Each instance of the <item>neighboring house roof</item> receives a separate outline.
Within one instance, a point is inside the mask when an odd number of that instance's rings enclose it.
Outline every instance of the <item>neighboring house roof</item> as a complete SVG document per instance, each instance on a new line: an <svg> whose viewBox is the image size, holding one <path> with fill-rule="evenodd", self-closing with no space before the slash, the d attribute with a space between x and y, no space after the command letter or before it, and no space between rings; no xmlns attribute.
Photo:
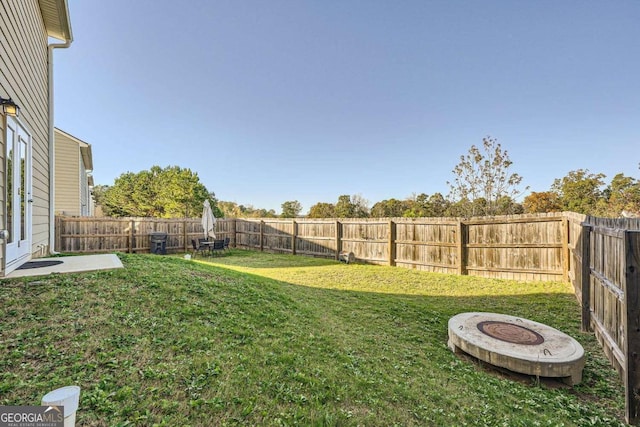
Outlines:
<svg viewBox="0 0 640 427"><path fill-rule="evenodd" d="M82 157L83 163L87 172L93 171L92 154L91 145L70 134L63 131L56 127L55 132L65 136L75 142L79 145L80 151ZM94 180L91 176L90 181Z"/></svg>
<svg viewBox="0 0 640 427"><path fill-rule="evenodd" d="M70 20L69 16L67 0L39 0L40 8L45 27L49 36L64 41L69 41L73 39Z"/></svg>

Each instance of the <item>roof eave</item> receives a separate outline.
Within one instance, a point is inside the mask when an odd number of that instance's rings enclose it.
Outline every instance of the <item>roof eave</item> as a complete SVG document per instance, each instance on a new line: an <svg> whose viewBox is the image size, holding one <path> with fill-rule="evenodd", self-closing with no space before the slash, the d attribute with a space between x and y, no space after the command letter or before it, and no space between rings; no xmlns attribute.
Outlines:
<svg viewBox="0 0 640 427"><path fill-rule="evenodd" d="M92 156L92 152L90 143L85 146L80 146L80 150L84 165L85 169L88 171L93 171Z"/></svg>
<svg viewBox="0 0 640 427"><path fill-rule="evenodd" d="M39 0L39 4L43 20L48 36L67 42L71 42L73 38L67 0Z"/></svg>

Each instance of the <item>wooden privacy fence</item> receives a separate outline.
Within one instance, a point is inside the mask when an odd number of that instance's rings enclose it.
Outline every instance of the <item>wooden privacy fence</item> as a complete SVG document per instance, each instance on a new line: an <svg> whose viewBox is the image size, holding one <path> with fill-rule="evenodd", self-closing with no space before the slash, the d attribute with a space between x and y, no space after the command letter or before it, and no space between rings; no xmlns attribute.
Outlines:
<svg viewBox="0 0 640 427"><path fill-rule="evenodd" d="M297 219L293 220L275 219L238 219L235 226L236 246L257 250L336 258L340 251L353 252L357 260L364 262L389 265L438 272L524 280L568 280L569 264L567 219L561 214L538 214L467 219L443 218L339 219Z"/></svg>
<svg viewBox="0 0 640 427"><path fill-rule="evenodd" d="M444 218L338 219L218 219L215 232L220 237L230 237L232 246L257 250L288 253L337 259L340 251L352 252L358 261L438 272L524 280L568 280L569 264L567 218L561 214L538 214L466 219ZM56 218L56 250L61 252L94 253L118 251L136 253L148 252L150 247L150 233L165 232L168 236L166 248L168 252L190 251L191 240L204 235L199 218L173 219L138 218L94 218L61 216Z"/></svg>
<svg viewBox="0 0 640 427"><path fill-rule="evenodd" d="M597 218L571 213L566 213L570 225L569 242L571 260L570 279L582 308L582 328L586 331L593 331L610 361L620 374L625 385L626 417L627 422L633 424L640 422L640 219L609 219Z"/></svg>
<svg viewBox="0 0 640 427"><path fill-rule="evenodd" d="M85 253L100 253L117 252L144 253L150 251L150 233L161 232L167 233L167 241L166 246L167 252L186 252L192 250L191 240L204 237L204 232L200 218L172 219L140 218L73 217L57 216L55 229L56 237L56 250L60 252ZM234 234L233 229L234 225L232 220L218 222L216 229L217 237L224 238L229 237L233 240Z"/></svg>

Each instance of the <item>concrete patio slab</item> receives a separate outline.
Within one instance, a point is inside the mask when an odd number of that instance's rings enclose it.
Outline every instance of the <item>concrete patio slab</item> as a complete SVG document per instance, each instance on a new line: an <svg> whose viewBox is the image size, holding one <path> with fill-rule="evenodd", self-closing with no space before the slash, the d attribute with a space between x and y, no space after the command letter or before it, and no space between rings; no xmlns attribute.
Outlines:
<svg viewBox="0 0 640 427"><path fill-rule="evenodd" d="M22 269L15 270L6 276L6 278L13 278L37 276L41 276L56 273L64 273L85 272L110 269L123 268L123 265L118 257L114 254L102 254L98 255L71 256L65 257L38 258L29 262L56 262L56 265L50 265L36 268Z"/></svg>

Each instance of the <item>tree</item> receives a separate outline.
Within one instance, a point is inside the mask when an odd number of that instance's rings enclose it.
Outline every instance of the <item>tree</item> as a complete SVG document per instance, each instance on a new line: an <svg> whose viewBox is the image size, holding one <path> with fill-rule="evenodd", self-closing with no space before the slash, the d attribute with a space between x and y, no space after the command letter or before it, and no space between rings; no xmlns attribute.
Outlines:
<svg viewBox="0 0 640 427"><path fill-rule="evenodd" d="M632 177L628 177L621 173L615 175L610 184L603 192L604 198L606 202L602 208L598 210L598 214L609 217L617 217L621 216L623 212L634 215L640 213L640 181Z"/></svg>
<svg viewBox="0 0 640 427"><path fill-rule="evenodd" d="M509 196L505 195L497 199L496 204L496 209L495 214L500 215L511 215L522 214L524 211L523 205L517 202Z"/></svg>
<svg viewBox="0 0 640 427"><path fill-rule="evenodd" d="M361 194L356 194L351 196L351 203L353 207L354 218L365 218L370 216L369 209L369 201L365 199Z"/></svg>
<svg viewBox="0 0 640 427"><path fill-rule="evenodd" d="M296 218L302 210L302 207L299 201L296 200L292 201L286 201L281 205L282 211L281 218Z"/></svg>
<svg viewBox="0 0 640 427"><path fill-rule="evenodd" d="M214 193L210 193L200 181L197 173L175 166L164 167L154 166L149 170L136 173L128 172L121 175L117 178L112 186L99 186L94 192L95 199L107 216L132 216L166 218L176 218L200 215L204 201L209 200L216 216L223 216L217 206L217 201Z"/></svg>
<svg viewBox="0 0 640 427"><path fill-rule="evenodd" d="M341 218L348 218L353 217L353 213L354 209L351 203L351 199L350 195L340 195L337 202L335 208L336 217Z"/></svg>
<svg viewBox="0 0 640 427"><path fill-rule="evenodd" d="M242 211L237 203L228 201L219 201L218 206L223 213L224 218L238 218L242 216Z"/></svg>
<svg viewBox="0 0 640 427"><path fill-rule="evenodd" d="M409 207L407 201L401 201L393 198L391 199L385 200L375 203L371 209L371 216L375 218L396 217L402 217Z"/></svg>
<svg viewBox="0 0 640 427"><path fill-rule="evenodd" d="M239 205L235 202L225 201L220 201L218 203L226 218L275 218L277 213L272 209L268 210L264 209L257 209L250 205Z"/></svg>
<svg viewBox="0 0 640 427"><path fill-rule="evenodd" d="M405 217L442 217L447 216L447 212L449 208L450 204L441 193L435 193L430 196L424 193L414 195L405 201L407 207L403 215Z"/></svg>
<svg viewBox="0 0 640 427"><path fill-rule="evenodd" d="M114 182L114 186L100 186L94 190L94 196L97 204L101 206L105 215L118 217L129 216L171 218L197 216L201 214L204 200L209 200L215 216L222 216L221 212L217 207L217 201L214 193L210 193L199 180L198 175L189 169L176 166L164 167L154 166L150 169L136 173L128 172L121 175Z"/></svg>
<svg viewBox="0 0 640 427"><path fill-rule="evenodd" d="M444 217L450 204L446 199L441 193L437 192L430 196L427 203L427 216L432 217Z"/></svg>
<svg viewBox="0 0 640 427"><path fill-rule="evenodd" d="M368 201L359 195L355 195L351 196L347 195L340 195L335 206L336 217L343 218L361 218L369 216Z"/></svg>
<svg viewBox="0 0 640 427"><path fill-rule="evenodd" d="M309 211L308 216L310 218L336 218L336 212L335 205L329 203L319 202L312 206Z"/></svg>
<svg viewBox="0 0 640 427"><path fill-rule="evenodd" d="M598 208L599 200L603 199L603 192L601 188L604 184L605 175L600 173L596 174L591 173L586 169L579 169L574 171L570 171L567 175L561 179L555 179L550 190L558 194L562 209L565 210L590 215L595 214Z"/></svg>
<svg viewBox="0 0 640 427"><path fill-rule="evenodd" d="M560 199L557 193L549 191L545 192L533 192L524 199L523 207L526 213L539 213L558 212L562 211Z"/></svg>
<svg viewBox="0 0 640 427"><path fill-rule="evenodd" d="M447 182L450 188L450 198L458 207L464 216L475 215L494 215L498 213L500 207L498 202L502 197L507 196L514 200L522 192L519 188L523 178L516 173L511 173L510 168L512 164L507 151L502 149L501 145L494 139L490 137L485 137L481 148L472 145L467 154L460 157L460 163L454 167L453 172L455 177L453 182Z"/></svg>

